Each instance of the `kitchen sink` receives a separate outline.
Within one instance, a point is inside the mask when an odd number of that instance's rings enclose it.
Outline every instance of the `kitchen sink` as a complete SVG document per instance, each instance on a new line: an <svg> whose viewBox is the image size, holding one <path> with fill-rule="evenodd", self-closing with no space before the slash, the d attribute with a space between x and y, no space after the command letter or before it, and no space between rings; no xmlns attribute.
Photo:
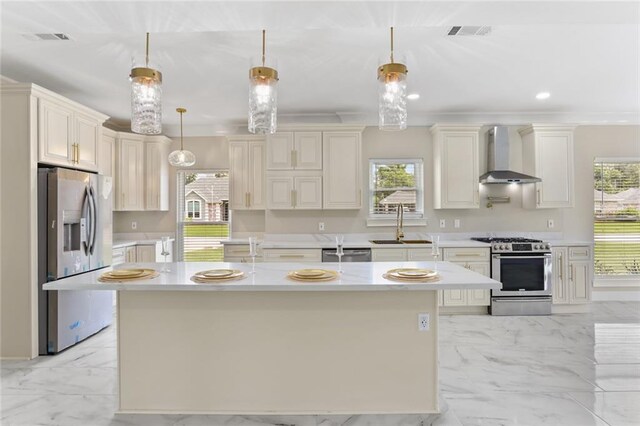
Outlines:
<svg viewBox="0 0 640 426"><path fill-rule="evenodd" d="M394 240L370 240L371 243L376 244L390 244L388 245L395 244L431 244L431 241L427 240L400 240L402 241Z"/></svg>

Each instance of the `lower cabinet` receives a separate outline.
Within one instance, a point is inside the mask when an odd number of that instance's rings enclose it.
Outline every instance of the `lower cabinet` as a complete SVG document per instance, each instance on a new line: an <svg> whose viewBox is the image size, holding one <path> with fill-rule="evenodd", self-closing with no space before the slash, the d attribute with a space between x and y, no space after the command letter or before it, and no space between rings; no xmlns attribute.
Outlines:
<svg viewBox="0 0 640 426"><path fill-rule="evenodd" d="M591 299L592 277L592 268L591 247L587 246L578 246L574 247L554 247L552 250L552 291L553 295L552 300L554 304L578 304L589 303Z"/></svg>
<svg viewBox="0 0 640 426"><path fill-rule="evenodd" d="M490 276L490 250L487 248L445 248L443 251L444 260L457 264L465 268L486 276ZM467 290L447 290L443 291L443 306L490 306L490 290Z"/></svg>
<svg viewBox="0 0 640 426"><path fill-rule="evenodd" d="M322 254L321 249L263 249L263 262L321 262L322 258Z"/></svg>
<svg viewBox="0 0 640 426"><path fill-rule="evenodd" d="M248 244L225 244L224 247L224 261L234 263L251 263L252 259L250 255L250 250ZM257 252L255 262L262 262L262 257L263 255L262 250L258 245Z"/></svg>
<svg viewBox="0 0 640 426"><path fill-rule="evenodd" d="M134 245L125 247L113 248L112 251L112 265L116 265L124 263L145 263L164 262L164 256L162 253L162 243L158 242L154 244ZM167 262L173 262L173 241L168 243L167 252Z"/></svg>

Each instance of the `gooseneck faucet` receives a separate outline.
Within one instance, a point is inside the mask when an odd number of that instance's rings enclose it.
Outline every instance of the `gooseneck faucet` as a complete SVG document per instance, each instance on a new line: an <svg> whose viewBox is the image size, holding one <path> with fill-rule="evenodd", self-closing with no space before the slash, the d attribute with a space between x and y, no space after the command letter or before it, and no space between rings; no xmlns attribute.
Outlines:
<svg viewBox="0 0 640 426"><path fill-rule="evenodd" d="M402 203L399 203L397 209L397 216L396 239L397 241L401 241L404 237L403 228L403 219L404 207Z"/></svg>

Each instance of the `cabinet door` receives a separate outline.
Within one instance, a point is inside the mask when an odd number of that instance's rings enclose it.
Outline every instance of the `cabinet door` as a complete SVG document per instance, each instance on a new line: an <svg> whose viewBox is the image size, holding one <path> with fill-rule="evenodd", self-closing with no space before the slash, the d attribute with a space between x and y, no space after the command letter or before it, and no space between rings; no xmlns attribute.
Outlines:
<svg viewBox="0 0 640 426"><path fill-rule="evenodd" d="M467 289L467 305L472 306L490 306L490 290L479 290ZM473 271L489 277L490 275L490 263L476 263L470 262L467 264L467 268Z"/></svg>
<svg viewBox="0 0 640 426"><path fill-rule="evenodd" d="M324 209L358 209L362 207L361 172L361 134L357 132L323 132L323 187L324 191L323 204Z"/></svg>
<svg viewBox="0 0 640 426"><path fill-rule="evenodd" d="M146 142L144 147L145 151L145 210L168 211L169 207L168 171L168 156L169 146L167 142L159 141Z"/></svg>
<svg viewBox="0 0 640 426"><path fill-rule="evenodd" d="M264 168L265 156L264 141L250 141L248 144L248 163L247 192L249 193L248 208L258 210L265 208L265 172Z"/></svg>
<svg viewBox="0 0 640 426"><path fill-rule="evenodd" d="M295 159L294 168L298 170L322 170L322 158L323 154L322 149L322 132L294 132L294 148L295 152L294 157Z"/></svg>
<svg viewBox="0 0 640 426"><path fill-rule="evenodd" d="M588 303L591 299L591 275L590 271L591 261L570 261L569 264L570 291L569 293L570 303L574 304L583 303Z"/></svg>
<svg viewBox="0 0 640 426"><path fill-rule="evenodd" d="M434 259L431 248L426 249L408 249L408 261L433 261ZM438 260L442 260L442 252L440 249L436 258Z"/></svg>
<svg viewBox="0 0 640 426"><path fill-rule="evenodd" d="M294 192L294 198L293 202L295 209L322 209L322 179L319 175L315 177L295 177L294 182L295 189Z"/></svg>
<svg viewBox="0 0 640 426"><path fill-rule="evenodd" d="M118 210L144 210L144 194L143 190L144 166L144 146L142 140L125 138L118 139L119 157L118 167L119 169L119 180L118 184L119 190L118 199L116 203Z"/></svg>
<svg viewBox="0 0 640 426"><path fill-rule="evenodd" d="M133 263L137 262L137 247L135 246L128 246L130 247L126 247L125 256L125 261L128 263Z"/></svg>
<svg viewBox="0 0 640 426"><path fill-rule="evenodd" d="M467 306L467 291L463 289L455 289L453 290L443 290L443 306Z"/></svg>
<svg viewBox="0 0 640 426"><path fill-rule="evenodd" d="M234 142L229 142L229 156L230 178L230 197L229 204L231 209L239 210L248 209L248 176L247 172L248 166L247 143L243 141Z"/></svg>
<svg viewBox="0 0 640 426"><path fill-rule="evenodd" d="M561 132L559 133L540 134L537 138L536 145L537 152L536 159L538 173L537 177L541 178L542 182L536 183L538 194L536 194L539 208L573 207L573 153L572 132Z"/></svg>
<svg viewBox="0 0 640 426"><path fill-rule="evenodd" d="M552 302L555 304L565 304L569 303L569 295L568 291L569 287L568 282L568 255L566 247L561 248L555 247L552 250Z"/></svg>
<svg viewBox="0 0 640 426"><path fill-rule="evenodd" d="M39 99L38 104L38 138L39 146L38 157L39 161L50 164L67 166L72 165L72 131L73 111L63 106L45 99Z"/></svg>
<svg viewBox="0 0 640 426"><path fill-rule="evenodd" d="M294 207L293 201L294 183L294 177L267 177L267 207L270 209L293 209Z"/></svg>
<svg viewBox="0 0 640 426"><path fill-rule="evenodd" d="M96 171L98 168L98 159L99 145L101 137L101 124L94 119L81 113L76 112L73 119L74 127L73 137L72 141L77 145L77 150L78 162L77 166L87 170Z"/></svg>
<svg viewBox="0 0 640 426"><path fill-rule="evenodd" d="M115 137L109 134L103 134L99 144L98 165L98 172L103 175L108 176L115 177Z"/></svg>
<svg viewBox="0 0 640 426"><path fill-rule="evenodd" d="M136 246L136 262L149 263L156 262L156 254L155 245L142 245L140 246Z"/></svg>
<svg viewBox="0 0 640 426"><path fill-rule="evenodd" d="M448 131L437 133L434 154L434 169L436 173L436 184L434 207L440 209L453 209L458 208L462 209L479 208L479 185L478 181L479 175L479 133L475 131Z"/></svg>
<svg viewBox="0 0 640 426"><path fill-rule="evenodd" d="M294 168L294 136L293 132L283 132L270 135L267 139L267 170L290 170Z"/></svg>

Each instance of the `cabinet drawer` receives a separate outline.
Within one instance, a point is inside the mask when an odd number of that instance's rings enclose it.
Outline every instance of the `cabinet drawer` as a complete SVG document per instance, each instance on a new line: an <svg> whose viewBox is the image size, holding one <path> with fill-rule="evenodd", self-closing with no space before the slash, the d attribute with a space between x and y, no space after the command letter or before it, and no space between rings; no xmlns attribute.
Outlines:
<svg viewBox="0 0 640 426"><path fill-rule="evenodd" d="M589 260L590 258L590 247L582 246L578 247L569 247L569 256L570 260Z"/></svg>
<svg viewBox="0 0 640 426"><path fill-rule="evenodd" d="M230 245L224 245L224 257L226 262L226 258L240 258L245 257L250 258L250 252L248 244L234 244ZM260 257L262 256L262 250L258 245L257 250L257 256Z"/></svg>
<svg viewBox="0 0 640 426"><path fill-rule="evenodd" d="M112 251L112 265L116 265L120 264L125 263L126 259L126 249L127 248L124 247L120 248L114 248Z"/></svg>
<svg viewBox="0 0 640 426"><path fill-rule="evenodd" d="M251 264L252 260L250 256L231 256L229 257L225 256L224 260L225 262L234 263L246 263ZM256 257L255 262L260 264L264 260L260 257Z"/></svg>
<svg viewBox="0 0 640 426"><path fill-rule="evenodd" d="M408 249L408 261L433 261L434 258L432 254L432 249ZM440 250L438 253L437 260L442 260L442 255Z"/></svg>
<svg viewBox="0 0 640 426"><path fill-rule="evenodd" d="M490 257L490 252L489 248L445 248L444 251L444 260L447 261L457 262L462 261L469 261L473 262L482 261L488 261Z"/></svg>
<svg viewBox="0 0 640 426"><path fill-rule="evenodd" d="M372 261L376 262L395 261L407 261L408 256L407 249L372 249Z"/></svg>
<svg viewBox="0 0 640 426"><path fill-rule="evenodd" d="M265 262L321 262L321 249L265 249L263 252L263 258Z"/></svg>

